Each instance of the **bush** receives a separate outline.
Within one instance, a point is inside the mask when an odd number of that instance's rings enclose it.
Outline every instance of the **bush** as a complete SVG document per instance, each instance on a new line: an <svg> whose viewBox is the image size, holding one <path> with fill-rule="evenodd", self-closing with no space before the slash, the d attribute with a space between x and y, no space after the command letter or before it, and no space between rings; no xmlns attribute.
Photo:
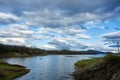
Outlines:
<svg viewBox="0 0 120 80"><path fill-rule="evenodd" d="M103 61L107 62L111 63L109 62L119 63L120 61L120 56L115 55L111 54L107 54L103 59Z"/></svg>

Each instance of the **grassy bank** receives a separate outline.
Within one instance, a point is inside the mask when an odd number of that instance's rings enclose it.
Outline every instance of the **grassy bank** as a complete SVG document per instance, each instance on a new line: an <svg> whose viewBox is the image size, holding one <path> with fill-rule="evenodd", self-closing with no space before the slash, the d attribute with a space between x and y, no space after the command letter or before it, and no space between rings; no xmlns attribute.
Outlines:
<svg viewBox="0 0 120 80"><path fill-rule="evenodd" d="M93 65L94 64L98 63L99 62L103 60L100 58L94 58L92 59L88 59L79 61L75 63L76 68L77 67L84 68L89 66L89 67Z"/></svg>
<svg viewBox="0 0 120 80"><path fill-rule="evenodd" d="M84 60L79 61L75 63L76 68L77 67L75 72L73 73L73 77L74 76L76 80L120 80L120 56L112 55L106 55L105 57L101 58L96 58Z"/></svg>
<svg viewBox="0 0 120 80"><path fill-rule="evenodd" d="M23 75L29 72L31 70L27 69L25 68L27 67L16 65L12 65L5 62L1 60L0 61L0 80L13 80L13 79Z"/></svg>

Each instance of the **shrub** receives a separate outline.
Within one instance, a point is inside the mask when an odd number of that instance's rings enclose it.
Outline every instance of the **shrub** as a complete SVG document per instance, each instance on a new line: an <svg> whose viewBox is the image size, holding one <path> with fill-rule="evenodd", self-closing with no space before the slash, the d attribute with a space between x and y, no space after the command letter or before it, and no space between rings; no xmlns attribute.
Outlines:
<svg viewBox="0 0 120 80"><path fill-rule="evenodd" d="M111 63L111 62L118 63L120 62L120 56L115 55L111 54L107 54L103 59L103 61Z"/></svg>

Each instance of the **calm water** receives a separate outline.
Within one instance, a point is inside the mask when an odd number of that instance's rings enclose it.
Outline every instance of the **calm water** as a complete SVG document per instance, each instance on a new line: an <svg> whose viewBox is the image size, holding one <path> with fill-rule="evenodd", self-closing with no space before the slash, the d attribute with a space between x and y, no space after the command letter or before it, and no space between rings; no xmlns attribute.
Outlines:
<svg viewBox="0 0 120 80"><path fill-rule="evenodd" d="M72 73L74 70L74 63L79 60L86 59L93 57L100 57L104 56L103 54L100 54L96 55L55 55L39 56L27 58L11 58L3 59L7 62L13 64L17 64L25 66L30 69L32 70L27 74L23 76L16 79L17 80L74 80L74 78L69 74L73 74Z"/></svg>

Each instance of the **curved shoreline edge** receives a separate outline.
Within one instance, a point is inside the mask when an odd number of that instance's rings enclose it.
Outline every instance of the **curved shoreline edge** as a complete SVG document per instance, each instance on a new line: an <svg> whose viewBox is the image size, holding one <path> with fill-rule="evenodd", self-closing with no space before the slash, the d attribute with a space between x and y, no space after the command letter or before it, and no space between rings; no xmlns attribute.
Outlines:
<svg viewBox="0 0 120 80"><path fill-rule="evenodd" d="M30 69L28 69L25 67L20 65L16 65L7 63L2 60L0 60L0 80L12 80L16 78L24 75L30 72Z"/></svg>
<svg viewBox="0 0 120 80"><path fill-rule="evenodd" d="M96 58L84 60L79 61L75 63L76 71L73 72L73 77L74 75L75 80L120 80L120 56L114 55L109 54L109 55L104 56L106 57L101 58L97 59L99 58Z"/></svg>

